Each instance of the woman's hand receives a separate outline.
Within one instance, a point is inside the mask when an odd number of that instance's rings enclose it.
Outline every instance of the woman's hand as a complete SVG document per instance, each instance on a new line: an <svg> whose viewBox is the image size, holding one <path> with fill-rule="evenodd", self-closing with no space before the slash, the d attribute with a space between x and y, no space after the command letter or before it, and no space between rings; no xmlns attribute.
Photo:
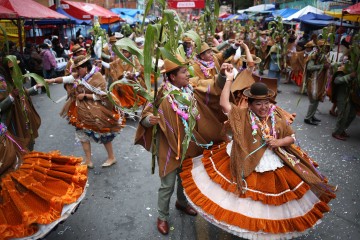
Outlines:
<svg viewBox="0 0 360 240"><path fill-rule="evenodd" d="M85 93L81 93L77 95L77 99L79 100L83 100L85 98L86 94Z"/></svg>
<svg viewBox="0 0 360 240"><path fill-rule="evenodd" d="M268 146L271 150L278 147L289 146L294 143L294 137L290 136L287 136L281 139L274 139L276 138L268 139L266 142Z"/></svg>
<svg viewBox="0 0 360 240"><path fill-rule="evenodd" d="M151 125L155 125L159 123L160 117L161 116L157 116L151 115L149 117L149 122Z"/></svg>
<svg viewBox="0 0 360 240"><path fill-rule="evenodd" d="M230 67L225 70L226 80L227 81L233 81L234 79L234 72L232 66Z"/></svg>
<svg viewBox="0 0 360 240"><path fill-rule="evenodd" d="M271 139L270 139L266 141L269 149L271 149L271 150L275 148L283 146L282 145L282 139L277 139L273 138Z"/></svg>
<svg viewBox="0 0 360 240"><path fill-rule="evenodd" d="M40 88L44 86L45 85L39 83L35 85L37 89Z"/></svg>
<svg viewBox="0 0 360 240"><path fill-rule="evenodd" d="M220 71L222 75L226 75L226 70L231 69L232 72L233 66L234 65L227 63L223 63L220 68Z"/></svg>

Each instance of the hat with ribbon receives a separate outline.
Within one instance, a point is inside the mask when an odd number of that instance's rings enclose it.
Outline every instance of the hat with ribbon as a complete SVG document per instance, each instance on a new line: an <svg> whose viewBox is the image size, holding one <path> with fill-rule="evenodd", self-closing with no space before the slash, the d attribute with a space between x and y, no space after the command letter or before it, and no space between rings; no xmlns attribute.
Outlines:
<svg viewBox="0 0 360 240"><path fill-rule="evenodd" d="M86 50L79 45L80 44L75 44L72 48L72 50L71 50L73 54L81 51L82 51Z"/></svg>
<svg viewBox="0 0 360 240"><path fill-rule="evenodd" d="M76 57L74 61L73 68L76 68L80 66L89 60L90 60L90 57L92 56L88 55L82 55L77 57Z"/></svg>
<svg viewBox="0 0 360 240"><path fill-rule="evenodd" d="M245 90L244 90L243 94L249 98L254 99L262 100L271 98L272 97L275 95L274 91L268 88L266 84L261 82L256 82L252 84L251 87Z"/></svg>

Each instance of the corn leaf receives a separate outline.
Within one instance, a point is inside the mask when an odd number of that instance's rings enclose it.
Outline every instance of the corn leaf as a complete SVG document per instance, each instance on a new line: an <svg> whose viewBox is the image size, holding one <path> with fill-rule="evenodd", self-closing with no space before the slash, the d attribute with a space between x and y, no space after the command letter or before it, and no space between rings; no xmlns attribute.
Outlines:
<svg viewBox="0 0 360 240"><path fill-rule="evenodd" d="M24 96L25 92L24 93L23 82L24 78L22 74L21 70L17 63L17 59L16 56L12 55L9 55L5 57L6 60L12 62L13 68L12 66L11 76L13 80L15 87L18 89L21 96Z"/></svg>
<svg viewBox="0 0 360 240"><path fill-rule="evenodd" d="M8 37L5 29L0 25L0 30L2 31L4 38L5 45L6 49L6 54L9 54L9 46Z"/></svg>
<svg viewBox="0 0 360 240"><path fill-rule="evenodd" d="M162 55L162 56L163 59L167 59L171 61L172 62L176 63L178 65L185 65L179 61L170 51L170 50L164 48L166 47L160 47L159 49Z"/></svg>
<svg viewBox="0 0 360 240"><path fill-rule="evenodd" d="M174 33L175 33L175 29L176 25L174 17L174 10L165 10L164 13L164 19L163 17L164 22L166 22L168 27L169 33L167 35L169 39L168 43L169 43L172 49L176 49L177 45L177 44Z"/></svg>
<svg viewBox="0 0 360 240"><path fill-rule="evenodd" d="M45 82L44 78L39 75L35 73L28 73L22 76L25 77L30 77L34 79L38 84L42 84L45 87L47 96L51 99L49 87L47 83Z"/></svg>
<svg viewBox="0 0 360 240"><path fill-rule="evenodd" d="M119 48L115 45L111 47L113 48L112 49L117 56L125 62L130 65L134 67L134 68L136 67L133 62L132 62L127 58L123 55L121 51L119 51Z"/></svg>
<svg viewBox="0 0 360 240"><path fill-rule="evenodd" d="M144 46L144 75L146 87L148 91L149 92L151 88L151 74L153 70L152 67L152 60L153 50L155 47L155 34L156 30L155 29L152 25L148 25L145 35L145 39L146 39Z"/></svg>
<svg viewBox="0 0 360 240"><path fill-rule="evenodd" d="M141 31L143 32L144 29L146 16L148 16L154 1L155 0L148 0L146 4L145 10L144 13L143 20L141 26Z"/></svg>

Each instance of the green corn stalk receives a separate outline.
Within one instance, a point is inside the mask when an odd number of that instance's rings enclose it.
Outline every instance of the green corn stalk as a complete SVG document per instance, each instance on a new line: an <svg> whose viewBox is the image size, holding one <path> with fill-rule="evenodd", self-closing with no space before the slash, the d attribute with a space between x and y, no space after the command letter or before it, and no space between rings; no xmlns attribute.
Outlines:
<svg viewBox="0 0 360 240"><path fill-rule="evenodd" d="M4 36L4 40L6 48L6 54L9 54L9 46L8 37L5 29L0 25L0 29L2 32Z"/></svg>

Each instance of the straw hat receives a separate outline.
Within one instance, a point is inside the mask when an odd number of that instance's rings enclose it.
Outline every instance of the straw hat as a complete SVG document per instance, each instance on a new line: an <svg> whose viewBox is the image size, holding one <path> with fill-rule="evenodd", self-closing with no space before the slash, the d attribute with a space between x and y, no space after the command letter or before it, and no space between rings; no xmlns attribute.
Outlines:
<svg viewBox="0 0 360 240"><path fill-rule="evenodd" d="M255 64L259 64L261 61L261 59L253 54L251 55ZM247 62L247 58L246 55L242 55L240 58L240 60L244 61L242 62Z"/></svg>
<svg viewBox="0 0 360 240"><path fill-rule="evenodd" d="M268 99L274 96L275 94L273 90L269 89L265 83L259 82L255 82L257 83L253 83L250 88L246 89L243 93L244 95L248 97L248 98L261 100Z"/></svg>
<svg viewBox="0 0 360 240"><path fill-rule="evenodd" d="M264 30L265 31L260 31L260 35L268 35L268 32Z"/></svg>
<svg viewBox="0 0 360 240"><path fill-rule="evenodd" d="M179 65L173 62L168 59L165 59L164 61L163 68L161 72L162 73L167 73L172 71L183 66L189 64L180 56L182 55L176 54L176 57L178 61L182 63L182 65Z"/></svg>
<svg viewBox="0 0 360 240"><path fill-rule="evenodd" d="M318 46L324 46L322 45L330 46L330 43L326 41L326 43L324 39L320 39L322 40L318 40L317 43Z"/></svg>
<svg viewBox="0 0 360 240"><path fill-rule="evenodd" d="M312 40L308 42L303 46L306 48L311 48L316 46L313 40Z"/></svg>
<svg viewBox="0 0 360 240"><path fill-rule="evenodd" d="M86 50L79 45L80 44L75 44L72 48L72 52L73 54L79 52L79 51L83 51Z"/></svg>
<svg viewBox="0 0 360 240"><path fill-rule="evenodd" d="M201 51L200 49L199 55L212 48L205 42L203 42L201 46Z"/></svg>
<svg viewBox="0 0 360 240"><path fill-rule="evenodd" d="M80 38L84 39L84 36L83 35L79 35L78 38L79 40Z"/></svg>
<svg viewBox="0 0 360 240"><path fill-rule="evenodd" d="M90 60L90 57L92 56L88 55L83 55L76 57L74 61L73 68L78 68L76 67L80 66L89 60Z"/></svg>

